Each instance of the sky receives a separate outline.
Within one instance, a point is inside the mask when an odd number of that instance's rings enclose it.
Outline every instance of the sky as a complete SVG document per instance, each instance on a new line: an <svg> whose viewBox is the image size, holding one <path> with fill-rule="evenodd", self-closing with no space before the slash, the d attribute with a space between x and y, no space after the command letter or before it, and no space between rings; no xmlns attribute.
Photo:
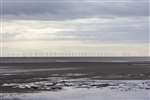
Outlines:
<svg viewBox="0 0 150 100"><path fill-rule="evenodd" d="M149 56L150 49L149 44L149 17L149 4L150 4L149 0L1 0L1 32L0 36L1 50L1 56Z"/></svg>

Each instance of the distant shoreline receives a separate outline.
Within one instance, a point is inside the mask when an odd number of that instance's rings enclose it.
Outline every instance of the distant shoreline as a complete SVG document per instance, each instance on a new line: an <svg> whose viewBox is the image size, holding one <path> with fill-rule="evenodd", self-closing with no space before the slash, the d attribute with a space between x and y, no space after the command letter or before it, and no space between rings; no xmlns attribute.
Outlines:
<svg viewBox="0 0 150 100"><path fill-rule="evenodd" d="M0 57L0 63L43 63L58 62L96 62L111 63L117 63L115 62L120 63L125 62L129 63L134 62L135 64L135 62L139 63L137 62L142 63L150 63L150 57Z"/></svg>

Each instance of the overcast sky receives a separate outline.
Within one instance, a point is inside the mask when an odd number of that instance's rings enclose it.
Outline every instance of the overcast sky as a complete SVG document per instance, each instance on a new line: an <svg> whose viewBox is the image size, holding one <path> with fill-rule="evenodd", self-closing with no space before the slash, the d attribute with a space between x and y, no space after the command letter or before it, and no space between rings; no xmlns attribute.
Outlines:
<svg viewBox="0 0 150 100"><path fill-rule="evenodd" d="M16 55L20 55L23 53L28 56L33 53L38 52L40 57L45 53L51 55L54 53L60 53L57 55L64 55L68 53L75 53L71 55L80 55L77 53L81 53L81 55L93 55L93 56L102 54L108 56L122 55L143 56L147 56L149 51L148 52L149 37L150 39L149 32L149 4L150 4L148 0L3 0L2 5L1 16L3 20L1 20L2 25L1 40L3 51L3 56L12 55L15 53Z"/></svg>

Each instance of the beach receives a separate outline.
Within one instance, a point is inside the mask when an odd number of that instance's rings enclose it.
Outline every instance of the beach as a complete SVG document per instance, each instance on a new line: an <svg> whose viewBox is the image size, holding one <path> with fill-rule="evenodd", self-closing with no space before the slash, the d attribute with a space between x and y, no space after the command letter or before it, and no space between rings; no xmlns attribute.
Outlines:
<svg viewBox="0 0 150 100"><path fill-rule="evenodd" d="M45 60L46 58L35 58L21 58L21 60L18 58L8 59L4 58L6 59L1 59L0 68L0 98L3 100L92 100L90 99L97 100L149 100L150 96L150 63L148 58L145 60L141 60L141 58L124 60L128 58L122 58L118 59L118 58L113 59L101 58L87 58L89 59L80 58L80 60L77 58L49 58Z"/></svg>

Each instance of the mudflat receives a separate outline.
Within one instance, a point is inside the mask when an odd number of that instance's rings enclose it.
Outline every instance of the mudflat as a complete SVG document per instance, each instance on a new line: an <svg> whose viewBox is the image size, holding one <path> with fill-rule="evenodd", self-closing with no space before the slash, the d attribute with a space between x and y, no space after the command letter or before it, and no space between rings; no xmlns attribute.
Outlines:
<svg viewBox="0 0 150 100"><path fill-rule="evenodd" d="M139 58L135 57L131 58L124 57L120 58L115 58L111 57L107 58L89 57L88 58L80 57L71 58L71 57L66 58L66 57L45 58L39 57L41 58L34 58L30 57L26 58L14 58L8 58L4 57L6 58L0 58L0 92L8 92L12 91L13 92L18 90L8 86L3 86L4 84L17 83L30 83L35 82L48 81L52 78L62 78L59 80L68 79L79 79L83 78L83 79L87 78L91 80L149 80L150 78L150 62L148 57L144 58L144 57ZM20 89L23 90L25 89Z"/></svg>

